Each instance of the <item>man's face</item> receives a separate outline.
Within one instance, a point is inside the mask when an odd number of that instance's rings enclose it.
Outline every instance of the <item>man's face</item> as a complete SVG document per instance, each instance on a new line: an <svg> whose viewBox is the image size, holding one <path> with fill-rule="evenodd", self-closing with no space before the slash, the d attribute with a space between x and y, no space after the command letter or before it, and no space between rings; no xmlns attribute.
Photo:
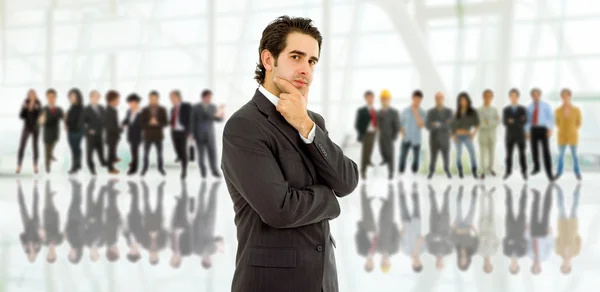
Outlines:
<svg viewBox="0 0 600 292"><path fill-rule="evenodd" d="M129 101L128 104L130 109L137 109L139 104L137 101Z"/></svg>
<svg viewBox="0 0 600 292"><path fill-rule="evenodd" d="M510 93L510 96L509 97L512 104L517 104L519 99L519 97L517 93Z"/></svg>
<svg viewBox="0 0 600 292"><path fill-rule="evenodd" d="M55 105L56 101L56 95L52 93L48 93L50 94L47 94L47 100L50 105Z"/></svg>
<svg viewBox="0 0 600 292"><path fill-rule="evenodd" d="M381 98L380 101L383 107L388 107L390 105L391 101L391 99L389 98Z"/></svg>
<svg viewBox="0 0 600 292"><path fill-rule="evenodd" d="M567 92L563 92L561 93L561 97L563 101L563 102L567 103L571 101L571 94Z"/></svg>
<svg viewBox="0 0 600 292"><path fill-rule="evenodd" d="M275 62L272 57L269 60L270 64L265 64L266 71L271 71L269 82L273 82L274 78L278 77L288 81L299 90L302 95L306 95L313 79L313 72L318 61L319 51L319 46L317 40L310 36L302 33L295 32L287 35L287 44ZM280 93L283 90L279 88Z"/></svg>
<svg viewBox="0 0 600 292"><path fill-rule="evenodd" d="M440 106L444 104L444 98L445 98L443 93L439 92L437 93L436 93L435 97L435 101L436 105Z"/></svg>
<svg viewBox="0 0 600 292"><path fill-rule="evenodd" d="M179 96L173 93L170 94L170 99L173 105L178 105L180 101L180 100Z"/></svg>
<svg viewBox="0 0 600 292"><path fill-rule="evenodd" d="M413 96L412 99L412 105L415 107L419 107L422 101L422 98L418 96Z"/></svg>
<svg viewBox="0 0 600 292"><path fill-rule="evenodd" d="M534 102L540 101L541 97L541 93L538 91L534 91L532 94L532 98Z"/></svg>
<svg viewBox="0 0 600 292"><path fill-rule="evenodd" d="M493 99L493 93L489 92L486 92L483 97L484 102L486 105L490 105Z"/></svg>
<svg viewBox="0 0 600 292"><path fill-rule="evenodd" d="M372 94L368 94L365 96L365 100L367 104L367 105L372 106L374 101L374 95Z"/></svg>
<svg viewBox="0 0 600 292"><path fill-rule="evenodd" d="M212 94L208 94L203 97L202 98L202 102L207 104L211 103L212 99Z"/></svg>
<svg viewBox="0 0 600 292"><path fill-rule="evenodd" d="M99 101L100 95L97 91L95 91L90 94L90 103L94 105L97 105Z"/></svg>
<svg viewBox="0 0 600 292"><path fill-rule="evenodd" d="M117 99L112 100L110 104L113 107L118 107L118 106L120 102L120 98L115 98Z"/></svg>
<svg viewBox="0 0 600 292"><path fill-rule="evenodd" d="M150 95L149 97L149 101L150 105L158 105L158 101L159 99L157 95Z"/></svg>

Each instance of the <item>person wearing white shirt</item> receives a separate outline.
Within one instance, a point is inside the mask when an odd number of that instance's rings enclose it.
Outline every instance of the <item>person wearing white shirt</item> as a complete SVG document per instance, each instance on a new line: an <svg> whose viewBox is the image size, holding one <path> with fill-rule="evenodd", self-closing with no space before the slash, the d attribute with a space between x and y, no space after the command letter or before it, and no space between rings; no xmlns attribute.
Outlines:
<svg viewBox="0 0 600 292"><path fill-rule="evenodd" d="M360 170L361 178L366 179L366 171L368 166L373 166L371 160L377 127L377 112L374 107L374 94L371 90L367 90L364 94L364 97L366 104L357 110L354 126L357 133L357 140L362 144L361 151L361 159Z"/></svg>

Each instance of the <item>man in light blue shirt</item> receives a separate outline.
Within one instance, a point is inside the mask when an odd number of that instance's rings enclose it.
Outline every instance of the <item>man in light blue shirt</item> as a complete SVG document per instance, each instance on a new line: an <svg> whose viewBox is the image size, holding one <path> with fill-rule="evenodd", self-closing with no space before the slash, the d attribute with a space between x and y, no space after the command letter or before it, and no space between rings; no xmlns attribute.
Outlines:
<svg viewBox="0 0 600 292"><path fill-rule="evenodd" d="M541 144L543 152L544 166L547 176L550 181L554 181L554 176L552 173L552 162L550 154L549 139L551 137L554 126L554 116L552 108L550 104L541 100L541 91L538 87L531 90L532 102L527 108L527 122L525 126L526 137L530 139L532 159L534 165L531 174L532 176L537 174L540 170L539 145Z"/></svg>
<svg viewBox="0 0 600 292"><path fill-rule="evenodd" d="M400 154L400 159L399 168L400 174L404 174L409 149L412 149L413 153L413 162L411 168L412 172L415 173L419 170L420 149L422 137L421 133L424 126L426 112L419 106L423 98L423 93L419 90L415 90L412 95L412 104L408 107L404 109L401 115L401 128L402 140Z"/></svg>

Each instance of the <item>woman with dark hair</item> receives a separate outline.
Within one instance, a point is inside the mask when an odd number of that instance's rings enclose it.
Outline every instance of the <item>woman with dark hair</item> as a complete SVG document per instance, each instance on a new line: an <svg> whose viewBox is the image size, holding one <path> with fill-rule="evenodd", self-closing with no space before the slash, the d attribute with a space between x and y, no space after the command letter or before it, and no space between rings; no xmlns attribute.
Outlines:
<svg viewBox="0 0 600 292"><path fill-rule="evenodd" d="M67 113L67 118L65 119L68 135L68 141L72 154L72 165L69 174L73 174L81 169L82 152L81 147L81 143L83 136L83 97L81 91L77 88L72 88L68 93L68 97L71 105Z"/></svg>
<svg viewBox="0 0 600 292"><path fill-rule="evenodd" d="M27 93L27 96L21 107L20 117L24 122L24 124L21 135L18 153L18 166L16 172L18 175L21 171L25 148L27 141L30 135L33 137L33 150L34 172L38 174L38 157L39 155L38 148L39 126L38 121L41 110L41 103L34 89L30 89Z"/></svg>
<svg viewBox="0 0 600 292"><path fill-rule="evenodd" d="M462 92L458 95L457 102L457 109L455 114L455 118L452 124L452 138L457 148L457 168L461 179L463 178L462 157L462 148L464 144L467 149L474 178L478 178L477 173L477 163L475 153L475 149L473 143L473 139L477 133L480 122L477 112L472 106L471 100L467 92Z"/></svg>

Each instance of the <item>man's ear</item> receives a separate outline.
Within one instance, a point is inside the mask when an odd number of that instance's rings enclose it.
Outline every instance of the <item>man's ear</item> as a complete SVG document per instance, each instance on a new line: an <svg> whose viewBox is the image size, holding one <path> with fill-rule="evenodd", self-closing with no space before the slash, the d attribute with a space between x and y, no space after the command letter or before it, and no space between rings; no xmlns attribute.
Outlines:
<svg viewBox="0 0 600 292"><path fill-rule="evenodd" d="M272 71L273 69L275 59L274 58L272 54L266 49L264 49L261 53L261 59L263 66L264 66L266 71Z"/></svg>

